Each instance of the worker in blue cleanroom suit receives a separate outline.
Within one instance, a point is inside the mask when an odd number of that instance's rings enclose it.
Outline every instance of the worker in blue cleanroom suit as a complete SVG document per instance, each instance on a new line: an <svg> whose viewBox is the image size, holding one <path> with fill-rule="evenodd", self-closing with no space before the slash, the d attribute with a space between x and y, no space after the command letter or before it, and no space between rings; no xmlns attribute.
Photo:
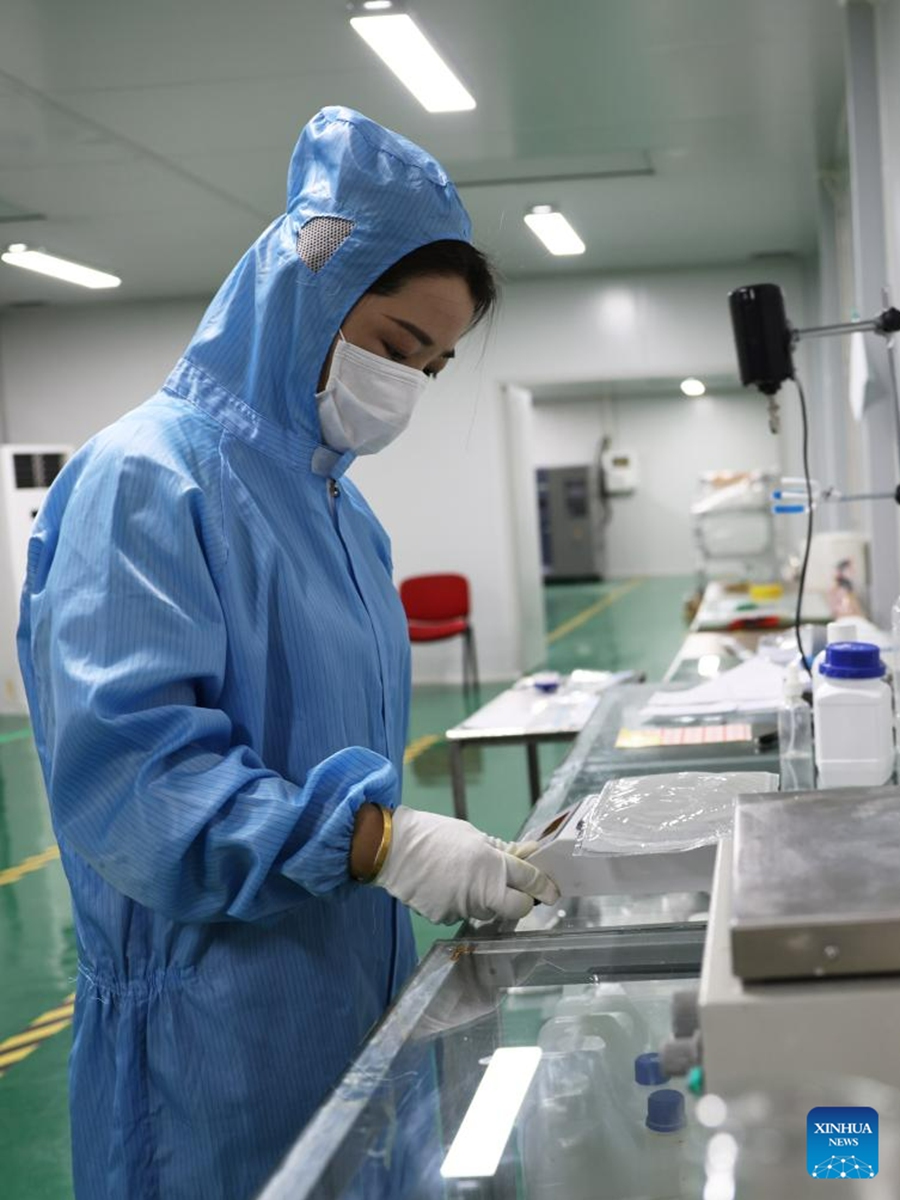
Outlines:
<svg viewBox="0 0 900 1200"><path fill-rule="evenodd" d="M231 272L161 392L86 443L55 482L34 528L21 610L20 659L62 859L72 892L79 952L71 1088L75 1190L79 1199L243 1200L256 1194L402 985L415 961L407 904L436 920L525 913L536 899L555 900L555 886L523 857L466 824L399 805L409 697L409 648L404 614L392 584L389 539L345 472L357 454L378 451L403 429L427 379L446 365L460 336L489 308L494 295L490 271L470 242L470 222L441 166L421 149L348 109L321 111L303 131L290 164L287 212L266 230Z"/></svg>

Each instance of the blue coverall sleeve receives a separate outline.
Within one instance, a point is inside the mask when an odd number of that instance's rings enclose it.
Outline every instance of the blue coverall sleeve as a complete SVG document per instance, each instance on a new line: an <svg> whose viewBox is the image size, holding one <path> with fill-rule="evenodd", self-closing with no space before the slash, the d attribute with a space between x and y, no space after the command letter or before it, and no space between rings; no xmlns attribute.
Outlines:
<svg viewBox="0 0 900 1200"><path fill-rule="evenodd" d="M45 771L57 835L115 888L140 903L180 922L261 919L346 883L354 814L368 800L391 807L398 802L398 775L389 759L361 746L340 750L311 768L303 781L292 781L267 768L217 703L228 669L228 639L215 576L227 553L221 526L221 503L177 471L128 455L115 468L81 480L68 501L59 538L39 526L32 543L19 637L26 684L36 693Z"/></svg>

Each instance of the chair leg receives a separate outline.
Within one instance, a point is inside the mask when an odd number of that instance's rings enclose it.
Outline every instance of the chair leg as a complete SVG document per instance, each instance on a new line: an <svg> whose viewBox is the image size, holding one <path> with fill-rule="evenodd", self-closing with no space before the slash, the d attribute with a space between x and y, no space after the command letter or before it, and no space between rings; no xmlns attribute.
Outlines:
<svg viewBox="0 0 900 1200"><path fill-rule="evenodd" d="M477 657L473 632L471 627L467 627L464 637L463 660L463 685L464 695L468 703L468 697L471 692L476 706L480 706L481 701L477 662Z"/></svg>

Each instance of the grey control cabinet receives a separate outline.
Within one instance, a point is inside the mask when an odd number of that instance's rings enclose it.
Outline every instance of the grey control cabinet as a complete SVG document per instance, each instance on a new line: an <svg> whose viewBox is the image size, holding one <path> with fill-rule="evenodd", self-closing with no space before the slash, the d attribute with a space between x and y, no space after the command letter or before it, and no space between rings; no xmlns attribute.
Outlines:
<svg viewBox="0 0 900 1200"><path fill-rule="evenodd" d="M537 489L543 573L546 580L598 579L604 576L606 506L598 469L588 465L537 469Z"/></svg>

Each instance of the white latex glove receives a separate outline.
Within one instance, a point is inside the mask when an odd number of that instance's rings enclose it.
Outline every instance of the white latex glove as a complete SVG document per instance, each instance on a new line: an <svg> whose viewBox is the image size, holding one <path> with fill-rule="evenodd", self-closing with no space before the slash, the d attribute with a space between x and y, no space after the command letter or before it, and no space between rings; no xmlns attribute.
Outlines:
<svg viewBox="0 0 900 1200"><path fill-rule="evenodd" d="M535 900L555 904L560 891L545 873L506 851L506 843L499 843L467 822L401 806L394 811L392 838L388 857L373 883L436 923L453 923L467 917L488 920L499 917L511 920L523 918L532 908Z"/></svg>
<svg viewBox="0 0 900 1200"><path fill-rule="evenodd" d="M487 836L488 842L496 848L504 851L508 854L520 859L526 859L530 857L538 847L539 842L535 840L523 842L506 842L493 836Z"/></svg>

